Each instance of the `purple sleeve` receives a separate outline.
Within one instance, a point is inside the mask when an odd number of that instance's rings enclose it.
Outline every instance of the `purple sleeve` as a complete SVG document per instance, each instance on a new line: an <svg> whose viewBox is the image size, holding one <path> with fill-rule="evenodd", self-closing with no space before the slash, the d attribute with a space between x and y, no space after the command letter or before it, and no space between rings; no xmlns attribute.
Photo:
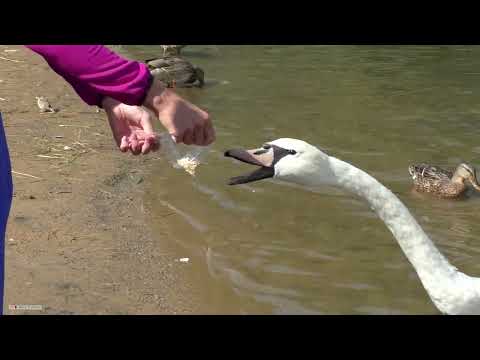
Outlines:
<svg viewBox="0 0 480 360"><path fill-rule="evenodd" d="M143 102L152 80L150 73L146 64L125 59L103 45L28 45L26 46L43 57L52 69L70 83L77 93L87 104L100 106L103 97L108 96L129 105L141 105Z"/></svg>

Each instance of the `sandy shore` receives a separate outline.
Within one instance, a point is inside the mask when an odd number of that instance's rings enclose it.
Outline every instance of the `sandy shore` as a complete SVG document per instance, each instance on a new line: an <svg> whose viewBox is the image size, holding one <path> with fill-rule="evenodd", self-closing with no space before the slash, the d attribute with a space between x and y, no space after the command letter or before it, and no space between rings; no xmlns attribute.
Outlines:
<svg viewBox="0 0 480 360"><path fill-rule="evenodd" d="M21 46L0 46L0 78L0 110L3 115L14 171L14 200L6 235L6 293L4 310L6 314L182 314L199 312L199 289L194 286L183 263L176 261L166 249L167 239L158 234L151 234L146 224L148 213L143 203L143 186L148 183L148 171L152 157L135 157L120 153L113 142L105 114L85 105L68 84L49 68L42 58ZM46 96L60 112L52 114L40 114L34 96ZM42 305L43 311L9 310L9 304Z"/></svg>

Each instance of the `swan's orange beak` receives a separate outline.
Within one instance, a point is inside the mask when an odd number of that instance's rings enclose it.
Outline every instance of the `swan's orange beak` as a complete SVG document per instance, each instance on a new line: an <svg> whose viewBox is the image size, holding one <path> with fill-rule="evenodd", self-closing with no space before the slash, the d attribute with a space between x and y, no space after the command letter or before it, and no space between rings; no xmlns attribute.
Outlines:
<svg viewBox="0 0 480 360"><path fill-rule="evenodd" d="M248 164L260 166L260 168L246 175L234 177L229 180L229 185L234 185L247 183L273 177L275 172L274 165L275 156L273 147L266 147L252 150L234 149L226 151L224 155L227 157L231 157Z"/></svg>

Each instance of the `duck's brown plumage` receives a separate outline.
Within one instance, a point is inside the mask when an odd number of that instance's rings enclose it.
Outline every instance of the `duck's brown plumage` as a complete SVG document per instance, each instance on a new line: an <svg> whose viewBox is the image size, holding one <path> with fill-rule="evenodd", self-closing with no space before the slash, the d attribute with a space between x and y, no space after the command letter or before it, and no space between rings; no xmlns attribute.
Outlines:
<svg viewBox="0 0 480 360"><path fill-rule="evenodd" d="M470 180L470 181L475 188L478 186L474 169L468 165L464 164L460 164L455 171L447 170L439 167L426 164L409 165L409 172L412 177L415 190L420 192L429 193L445 198L455 198L461 196L467 188L466 179Z"/></svg>
<svg viewBox="0 0 480 360"><path fill-rule="evenodd" d="M169 87L189 87L194 86L203 87L204 83L204 74L202 69L192 64L188 61L178 56L167 56L158 58L145 60L149 68L152 75L156 78L164 83Z"/></svg>

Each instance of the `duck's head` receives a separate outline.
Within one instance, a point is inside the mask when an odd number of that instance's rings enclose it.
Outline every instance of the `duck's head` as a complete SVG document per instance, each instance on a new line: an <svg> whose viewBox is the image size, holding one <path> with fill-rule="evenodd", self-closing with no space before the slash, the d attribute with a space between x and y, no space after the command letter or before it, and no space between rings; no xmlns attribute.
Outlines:
<svg viewBox="0 0 480 360"><path fill-rule="evenodd" d="M480 191L480 185L479 185L477 180L475 168L474 168L470 165L465 163L461 163L456 169L452 179L453 182L462 182L462 183L468 180L476 190Z"/></svg>
<svg viewBox="0 0 480 360"><path fill-rule="evenodd" d="M282 138L264 144L259 148L250 150L238 149L232 149L225 152L225 156L234 158L240 161L260 167L248 174L231 178L228 185L234 185L248 183L264 179L272 178L307 186L326 185L334 184L334 175L331 168L329 160L329 156L317 148L301 140L288 138Z"/></svg>
<svg viewBox="0 0 480 360"><path fill-rule="evenodd" d="M205 77L203 69L202 69L199 67L194 67L194 71L197 79L199 83L199 86L202 87L205 85Z"/></svg>

